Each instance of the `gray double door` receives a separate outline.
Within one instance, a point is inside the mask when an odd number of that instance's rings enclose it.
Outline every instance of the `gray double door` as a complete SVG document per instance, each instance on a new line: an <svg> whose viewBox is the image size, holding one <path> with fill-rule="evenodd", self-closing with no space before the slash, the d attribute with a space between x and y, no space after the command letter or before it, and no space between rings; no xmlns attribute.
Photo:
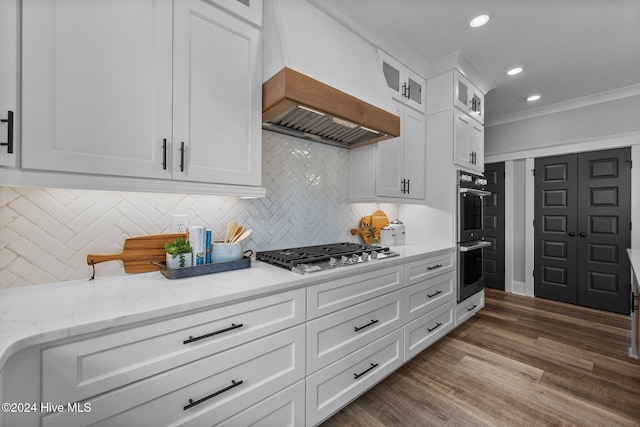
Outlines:
<svg viewBox="0 0 640 427"><path fill-rule="evenodd" d="M631 231L630 148L618 149L557 156L536 159L535 165L534 268L535 292L536 296L614 312L628 314L630 309L630 268L626 250L630 247Z"/></svg>

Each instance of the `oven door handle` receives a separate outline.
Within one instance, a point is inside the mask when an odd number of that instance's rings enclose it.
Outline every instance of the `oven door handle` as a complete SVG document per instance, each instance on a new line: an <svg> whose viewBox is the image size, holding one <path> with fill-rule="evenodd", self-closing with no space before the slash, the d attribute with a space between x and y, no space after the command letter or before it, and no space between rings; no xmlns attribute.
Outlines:
<svg viewBox="0 0 640 427"><path fill-rule="evenodd" d="M466 252L476 250L484 247L491 246L491 242L483 241L479 241L479 242L475 244L470 246L466 246L460 245L459 247L459 251L462 252Z"/></svg>
<svg viewBox="0 0 640 427"><path fill-rule="evenodd" d="M484 196L490 196L492 193L488 191L470 188L460 188L460 193L463 194L465 193L473 195Z"/></svg>

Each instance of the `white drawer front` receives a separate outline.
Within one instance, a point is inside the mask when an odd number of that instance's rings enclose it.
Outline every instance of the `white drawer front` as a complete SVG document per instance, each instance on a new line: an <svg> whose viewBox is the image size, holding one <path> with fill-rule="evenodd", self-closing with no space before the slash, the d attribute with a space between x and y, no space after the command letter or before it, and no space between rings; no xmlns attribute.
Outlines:
<svg viewBox="0 0 640 427"><path fill-rule="evenodd" d="M43 351L43 401L62 403L79 401L173 368L305 321L305 293L304 288L245 302L204 311L117 332L98 336L50 348ZM205 336L212 333L216 334L191 342L183 343L193 337Z"/></svg>
<svg viewBox="0 0 640 427"><path fill-rule="evenodd" d="M405 274L408 287L409 286L424 280L454 269L455 256L455 252L453 252L447 254L431 257L425 260L415 261L407 264Z"/></svg>
<svg viewBox="0 0 640 427"><path fill-rule="evenodd" d="M237 427L241 426L262 427L293 427L304 426L305 420L305 382L302 380L297 383L278 393L266 399L219 424L218 427Z"/></svg>
<svg viewBox="0 0 640 427"><path fill-rule="evenodd" d="M306 410L307 426L316 425L334 413L350 401L370 388L386 376L403 364L403 339L402 328L366 346L338 362L307 377L306 385L307 389L307 405Z"/></svg>
<svg viewBox="0 0 640 427"><path fill-rule="evenodd" d="M405 289L405 306L407 311L406 322L410 322L427 313L436 307L450 301L455 300L454 288L456 281L455 271L453 271L421 281Z"/></svg>
<svg viewBox="0 0 640 427"><path fill-rule="evenodd" d="M178 424L192 426L210 426L220 422L258 402L304 377L304 325L295 327L209 357L191 363L147 379L91 400L91 412L81 414L73 413L50 414L43 418L43 427L60 426L82 426L90 424L98 426L157 426ZM186 410L186 406L198 401L202 401Z"/></svg>
<svg viewBox="0 0 640 427"><path fill-rule="evenodd" d="M349 354L367 344L400 327L404 324L403 317L403 291L397 291L314 320L307 323L307 372L311 373Z"/></svg>
<svg viewBox="0 0 640 427"><path fill-rule="evenodd" d="M461 324L467 320L475 314L479 310L484 307L484 291L482 291L476 294L475 294L458 304L456 308L456 312L455 316L456 320L456 326Z"/></svg>
<svg viewBox="0 0 640 427"><path fill-rule="evenodd" d="M312 319L350 306L401 288L404 286L403 280L404 266L395 266L372 272L365 273L312 286L307 289L307 318Z"/></svg>
<svg viewBox="0 0 640 427"><path fill-rule="evenodd" d="M404 327L405 339L405 360L408 360L432 344L453 329L454 325L454 319L455 301L451 301L435 309L430 313L419 318Z"/></svg>

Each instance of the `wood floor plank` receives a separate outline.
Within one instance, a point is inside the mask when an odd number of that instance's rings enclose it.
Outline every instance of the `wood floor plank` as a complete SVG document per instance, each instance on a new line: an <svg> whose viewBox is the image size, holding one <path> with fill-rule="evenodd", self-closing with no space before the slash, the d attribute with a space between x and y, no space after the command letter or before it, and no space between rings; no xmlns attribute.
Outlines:
<svg viewBox="0 0 640 427"><path fill-rule="evenodd" d="M485 307L475 316L429 348L417 355L400 369L322 424L331 427L354 426L560 426L640 426L640 363L627 355L630 339L630 317L552 301L515 295L487 288Z"/></svg>

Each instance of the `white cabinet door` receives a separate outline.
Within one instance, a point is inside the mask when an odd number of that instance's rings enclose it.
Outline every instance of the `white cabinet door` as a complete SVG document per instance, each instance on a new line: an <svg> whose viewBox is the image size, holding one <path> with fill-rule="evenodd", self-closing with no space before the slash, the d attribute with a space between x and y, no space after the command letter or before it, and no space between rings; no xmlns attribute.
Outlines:
<svg viewBox="0 0 640 427"><path fill-rule="evenodd" d="M23 168L111 175L162 178L170 177L170 169L163 167L163 141L171 137L171 112L172 16L171 3L160 0L117 0L106 2L79 2L75 0L24 0L23 5L22 59L22 114Z"/></svg>
<svg viewBox="0 0 640 427"><path fill-rule="evenodd" d="M401 124L401 135L398 137L378 142L376 150L376 196L399 197L402 195L404 169L403 164L404 157L403 153L404 147L404 129L405 125L404 110L405 108L400 101L393 100L395 113L400 116Z"/></svg>
<svg viewBox="0 0 640 427"><path fill-rule="evenodd" d="M484 124L484 94L478 89L465 77L458 71L454 69L454 96L453 101L454 105L481 124Z"/></svg>
<svg viewBox="0 0 640 427"><path fill-rule="evenodd" d="M401 197L413 199L424 199L425 194L426 144L425 116L424 113L406 107L403 115L404 151L403 149L404 161L404 179L406 179L403 196Z"/></svg>
<svg viewBox="0 0 640 427"><path fill-rule="evenodd" d="M259 185L261 177L261 83L260 31L217 8L199 0L180 0L175 2L174 83L174 109L173 178L178 180L249 185Z"/></svg>
<svg viewBox="0 0 640 427"><path fill-rule="evenodd" d="M378 50L383 75L389 91L392 97L424 113L425 111L425 91L426 85L424 79L412 71L382 50Z"/></svg>
<svg viewBox="0 0 640 427"><path fill-rule="evenodd" d="M454 162L458 165L466 170L482 173L484 170L484 127L475 121L458 109L454 109Z"/></svg>
<svg viewBox="0 0 640 427"><path fill-rule="evenodd" d="M394 106L401 119L401 136L388 140L377 143L376 160L376 196L418 199L424 199L426 150L425 127L425 117L423 113L406 106L394 99Z"/></svg>
<svg viewBox="0 0 640 427"><path fill-rule="evenodd" d="M16 166L19 126L17 126L19 112L17 108L18 83L18 20L18 0L3 0L0 4L0 59L3 65L0 75L0 118L3 122L0 122L0 166Z"/></svg>

